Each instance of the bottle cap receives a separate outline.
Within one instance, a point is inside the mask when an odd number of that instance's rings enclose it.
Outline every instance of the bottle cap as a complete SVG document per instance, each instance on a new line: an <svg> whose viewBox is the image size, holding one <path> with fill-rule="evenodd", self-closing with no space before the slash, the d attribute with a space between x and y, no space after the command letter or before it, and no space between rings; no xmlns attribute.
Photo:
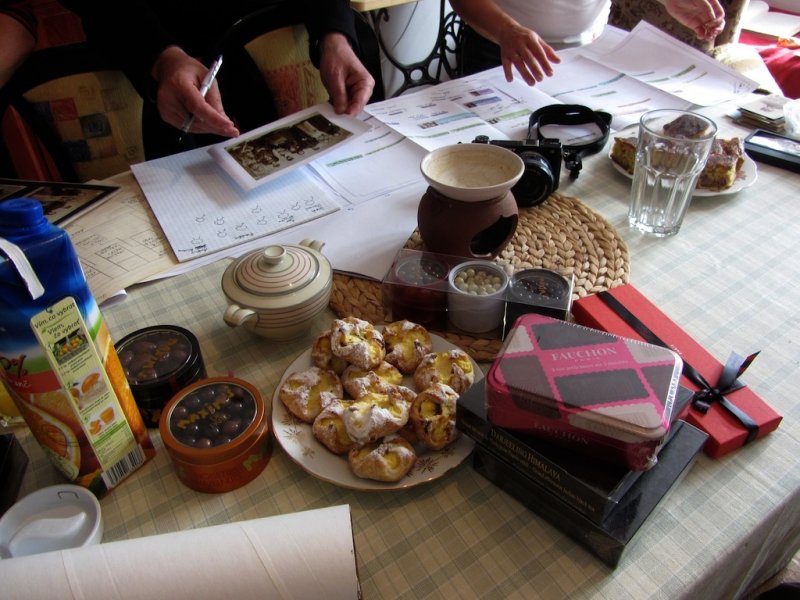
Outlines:
<svg viewBox="0 0 800 600"><path fill-rule="evenodd" d="M34 233L47 229L49 225L44 216L42 204L37 200L29 198L15 198L0 203L0 237L17 237Z"/></svg>

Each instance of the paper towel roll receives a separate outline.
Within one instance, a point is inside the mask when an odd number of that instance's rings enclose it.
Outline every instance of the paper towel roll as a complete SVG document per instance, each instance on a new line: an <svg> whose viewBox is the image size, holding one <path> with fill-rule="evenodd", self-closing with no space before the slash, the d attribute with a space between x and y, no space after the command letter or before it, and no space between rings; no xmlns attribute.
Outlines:
<svg viewBox="0 0 800 600"><path fill-rule="evenodd" d="M238 599L295 598L355 599L359 594L351 520L349 505L333 507L191 530L16 558L0 560L0 583L4 599L86 599L90 598L154 600L160 598L196 600L202 598L234 598Z"/></svg>

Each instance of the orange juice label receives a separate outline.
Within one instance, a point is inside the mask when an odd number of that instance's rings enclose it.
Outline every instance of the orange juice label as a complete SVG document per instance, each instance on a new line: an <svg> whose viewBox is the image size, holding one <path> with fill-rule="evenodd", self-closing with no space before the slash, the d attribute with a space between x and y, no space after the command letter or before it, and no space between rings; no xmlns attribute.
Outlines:
<svg viewBox="0 0 800 600"><path fill-rule="evenodd" d="M88 329L74 299L69 296L31 317L30 325L62 389L68 391L68 401L77 421L90 443L103 470L110 469L132 451L138 445L135 436L125 416Z"/></svg>

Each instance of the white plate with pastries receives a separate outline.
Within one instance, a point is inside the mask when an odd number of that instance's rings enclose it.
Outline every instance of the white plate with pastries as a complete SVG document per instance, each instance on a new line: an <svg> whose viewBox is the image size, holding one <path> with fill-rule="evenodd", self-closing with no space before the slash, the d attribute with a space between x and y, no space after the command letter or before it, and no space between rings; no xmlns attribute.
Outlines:
<svg viewBox="0 0 800 600"><path fill-rule="evenodd" d="M287 368L275 389L272 406L272 426L275 437L292 460L313 476L341 487L357 490L389 490L406 489L438 479L462 463L473 452L474 440L462 434L451 444L440 450L431 450L418 443L413 444L417 457L412 469L401 480L394 482L384 482L355 476L348 463L347 454L341 455L334 454L314 437L311 425L302 421L289 412L281 400L279 394L281 387L291 374L310 368L313 364L310 347L295 359ZM440 336L430 333L433 352L448 351L457 347ZM471 359L475 382L481 380L484 375L475 361ZM401 384L414 390L412 375L405 375Z"/></svg>
<svg viewBox="0 0 800 600"><path fill-rule="evenodd" d="M757 166L754 160L744 153L744 161L733 183L729 188L718 190L710 189L696 188L692 195L694 197L714 197L736 193L754 184L757 179ZM611 157L611 152L613 148L613 140L609 148L608 157L614 169L632 181L633 175Z"/></svg>

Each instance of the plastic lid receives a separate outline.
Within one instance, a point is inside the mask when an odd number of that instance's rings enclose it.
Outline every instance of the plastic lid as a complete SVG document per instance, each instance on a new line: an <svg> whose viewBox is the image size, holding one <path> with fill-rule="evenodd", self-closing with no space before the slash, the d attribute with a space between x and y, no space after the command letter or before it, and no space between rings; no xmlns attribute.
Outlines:
<svg viewBox="0 0 800 600"><path fill-rule="evenodd" d="M100 504L95 496L87 489L77 485L65 484L46 487L30 494L12 506L0 519L0 558L10 558L66 549L100 543L103 532Z"/></svg>
<svg viewBox="0 0 800 600"><path fill-rule="evenodd" d="M8 238L35 233L39 230L46 231L49 225L44 216L43 208L40 202L34 199L26 198L17 198L0 202L0 236Z"/></svg>

